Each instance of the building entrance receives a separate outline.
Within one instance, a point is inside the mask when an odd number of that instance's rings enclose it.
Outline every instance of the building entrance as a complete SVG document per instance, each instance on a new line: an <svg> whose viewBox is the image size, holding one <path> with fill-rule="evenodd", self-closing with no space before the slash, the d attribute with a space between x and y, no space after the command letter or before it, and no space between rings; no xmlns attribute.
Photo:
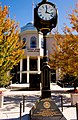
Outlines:
<svg viewBox="0 0 78 120"><path fill-rule="evenodd" d="M33 90L33 89L36 90L40 90L40 84L41 78L41 74L30 74L30 78L29 81L30 85L30 89Z"/></svg>

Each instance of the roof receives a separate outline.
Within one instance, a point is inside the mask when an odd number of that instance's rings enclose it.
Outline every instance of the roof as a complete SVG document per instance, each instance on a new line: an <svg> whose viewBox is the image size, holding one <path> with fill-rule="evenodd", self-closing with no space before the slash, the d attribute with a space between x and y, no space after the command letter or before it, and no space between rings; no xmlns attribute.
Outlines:
<svg viewBox="0 0 78 120"><path fill-rule="evenodd" d="M26 31L38 30L34 27L33 23L29 22L31 23L27 23L25 26L21 27L21 32Z"/></svg>

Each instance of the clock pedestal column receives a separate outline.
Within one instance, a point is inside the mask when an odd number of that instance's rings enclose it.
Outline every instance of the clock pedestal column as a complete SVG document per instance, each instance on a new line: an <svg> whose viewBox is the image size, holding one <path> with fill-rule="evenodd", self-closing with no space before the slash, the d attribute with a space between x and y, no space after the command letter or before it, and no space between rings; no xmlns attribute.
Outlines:
<svg viewBox="0 0 78 120"><path fill-rule="evenodd" d="M51 96L50 83L50 66L48 64L48 59L46 45L46 38L47 32L46 34L44 29L43 33L44 45L44 52L43 63L41 77L42 85L41 98L41 99L46 98L52 97Z"/></svg>

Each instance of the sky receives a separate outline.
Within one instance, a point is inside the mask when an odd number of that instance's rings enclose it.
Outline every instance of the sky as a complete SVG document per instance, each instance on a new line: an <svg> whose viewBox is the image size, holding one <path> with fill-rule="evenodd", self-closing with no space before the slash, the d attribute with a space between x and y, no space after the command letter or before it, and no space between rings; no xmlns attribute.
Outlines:
<svg viewBox="0 0 78 120"><path fill-rule="evenodd" d="M18 22L19 22L19 26L22 27L28 23L33 21L34 19L34 9L38 3L42 1L43 0L0 0L0 5L1 3L2 7L5 5L9 6L10 16L11 19L15 19L17 23ZM75 8L75 2L76 4L77 0L49 0L47 1L51 2L55 4L58 10L58 22L57 26L59 27L57 27L59 32L62 33L64 24L65 23L69 26L70 26L69 22L67 18L67 13L69 12L70 14L71 10L71 9Z"/></svg>

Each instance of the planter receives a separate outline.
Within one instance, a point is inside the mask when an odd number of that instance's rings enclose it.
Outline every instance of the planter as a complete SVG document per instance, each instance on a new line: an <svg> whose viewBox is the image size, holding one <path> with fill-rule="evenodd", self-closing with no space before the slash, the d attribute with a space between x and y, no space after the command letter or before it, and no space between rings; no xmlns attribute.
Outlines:
<svg viewBox="0 0 78 120"><path fill-rule="evenodd" d="M4 99L2 91L0 91L0 108L4 107L3 106L3 103Z"/></svg>
<svg viewBox="0 0 78 120"><path fill-rule="evenodd" d="M71 105L76 105L76 104L78 101L78 93L71 93Z"/></svg>
<svg viewBox="0 0 78 120"><path fill-rule="evenodd" d="M3 92L7 91L8 90L4 88L0 88L0 108L4 107L3 106L4 98Z"/></svg>

